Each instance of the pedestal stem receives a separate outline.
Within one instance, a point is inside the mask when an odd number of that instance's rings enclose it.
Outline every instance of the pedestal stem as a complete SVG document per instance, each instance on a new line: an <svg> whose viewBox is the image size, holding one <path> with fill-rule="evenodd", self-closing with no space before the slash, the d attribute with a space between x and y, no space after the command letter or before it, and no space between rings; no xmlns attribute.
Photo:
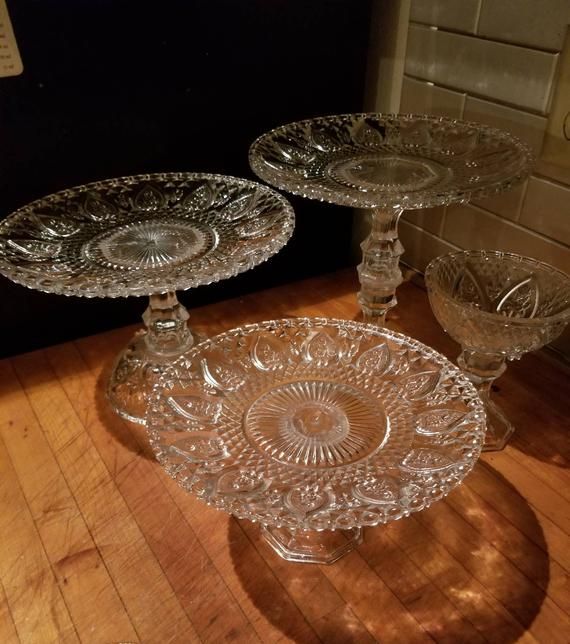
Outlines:
<svg viewBox="0 0 570 644"><path fill-rule="evenodd" d="M506 370L505 357L499 354L488 354L464 349L458 358L458 364L476 387L484 405L487 418L487 427L483 451L495 451L503 449L514 431L514 427L506 417L502 411L491 399L491 385Z"/></svg>
<svg viewBox="0 0 570 644"><path fill-rule="evenodd" d="M189 315L186 309L177 299L175 292L170 291L166 293L151 295L148 307L142 316L146 327L145 343L149 351L160 356L174 356L186 351L193 345L194 340L187 322Z"/></svg>
<svg viewBox="0 0 570 644"><path fill-rule="evenodd" d="M395 290L402 281L402 276L399 266L399 259L404 250L398 238L397 228L399 219L404 209L398 207L382 209L375 209L371 211L371 226L370 235L361 243L362 253L362 262L358 265L358 270L361 287L358 297L363 313L364 321L384 326L386 313L397 304Z"/></svg>

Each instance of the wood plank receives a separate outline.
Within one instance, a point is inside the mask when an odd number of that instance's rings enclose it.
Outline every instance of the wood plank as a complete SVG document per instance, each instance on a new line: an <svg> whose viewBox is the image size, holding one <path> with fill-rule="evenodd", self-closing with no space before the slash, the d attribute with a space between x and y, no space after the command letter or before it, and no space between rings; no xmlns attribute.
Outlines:
<svg viewBox="0 0 570 644"><path fill-rule="evenodd" d="M0 578L11 614L19 637L22 642L43 644L59 642L80 642L54 575L40 541L28 507L19 485L18 480L3 441L0 438L0 531L2 546L2 555L0 559Z"/></svg>
<svg viewBox="0 0 570 644"><path fill-rule="evenodd" d="M463 485L456 489L447 500L448 504L488 542L530 580L552 599L566 614L570 614L570 576L564 568L549 556L546 539L539 546L530 540L509 521L491 507L467 486ZM533 514L532 510L528 508L527 521L534 519L536 532L541 530L538 520Z"/></svg>
<svg viewBox="0 0 570 644"><path fill-rule="evenodd" d="M281 641L283 637L290 640L310 643L319 641L315 633L284 588L239 527L234 525L235 520L220 512L208 507L178 486L176 482L163 475L168 491L192 528L216 569L223 577L230 591L235 598L260 639L264 643Z"/></svg>
<svg viewBox="0 0 570 644"><path fill-rule="evenodd" d="M566 501L563 496L535 476L530 476L527 469L509 456L508 452L488 453L484 455L483 460L503 476L526 500L532 506L537 508L566 534L570 536L570 502Z"/></svg>
<svg viewBox="0 0 570 644"><path fill-rule="evenodd" d="M22 388L10 369L0 363L0 467L9 473L0 479L0 641L125 641L356 642L565 642L570 641L570 480L567 426L570 378L536 353L510 365L494 393L518 428L505 452L485 456L466 481L445 500L409 518L366 531L364 545L331 567L295 564L280 559L260 536L257 525L237 521L202 504L169 479L155 462L143 428L123 422L111 412L103 393L107 374L116 355L135 330L132 326L14 359ZM358 318L356 272L351 269L192 310L191 325L212 334L247 322L299 315ZM399 306L390 314L388 326L418 338L454 359L460 350L433 319L425 293L411 282L399 288ZM88 633L94 622L105 625L91 638ZM40 580L31 588L23 582L29 574Z"/></svg>
<svg viewBox="0 0 570 644"><path fill-rule="evenodd" d="M361 554L375 572L393 592L408 611L432 638L438 642L485 642L484 638L437 585L425 575L402 548L394 540L390 539L388 531L382 525L375 529L368 530L365 535L365 542L359 549Z"/></svg>
<svg viewBox="0 0 570 644"><path fill-rule="evenodd" d="M506 642L537 642L499 601L489 592L487 588L450 554L448 550L412 516L370 531L374 537L376 531L383 530L391 541L403 550L411 560L487 641L502 644Z"/></svg>
<svg viewBox="0 0 570 644"><path fill-rule="evenodd" d="M525 498L496 470L485 461L486 457L482 458L463 484L475 492L491 507L501 514L530 540L542 549L545 543L549 556L562 566L566 572L570 571L570 537L549 519L536 507L531 508Z"/></svg>
<svg viewBox="0 0 570 644"><path fill-rule="evenodd" d="M364 560L357 551L353 551L331 566L322 566L323 572L367 629L379 642L430 642L434 640L429 635Z"/></svg>
<svg viewBox="0 0 570 644"><path fill-rule="evenodd" d="M198 637L136 523L130 513L85 429L75 413L66 395L42 352L31 355L21 356L13 361L17 375L26 390L30 403L61 466L62 473L72 490L76 501L140 638L144 641L197 641Z"/></svg>
<svg viewBox="0 0 570 644"><path fill-rule="evenodd" d="M201 636L199 617L203 622L204 636L209 640L208 631L214 628L228 631L225 636L252 642L257 636L263 641L277 641L275 632L264 619L259 620L259 612L239 587L235 578L227 579L228 565L212 536L221 529L220 539L227 538L225 527L217 528L210 524L204 525L207 508L182 490L162 472L152 456L148 459L127 460L124 466L121 456L114 455L113 459L117 483L127 499L133 503L133 513L139 518L141 512L148 512L150 521L154 521L156 530L162 530L162 522L156 523L156 514L159 509L149 504L148 499L153 497L148 485L156 489L155 498L160 498L162 504L167 503L169 518L183 516L186 531L192 534L191 539L181 541L189 547L193 547L199 554L185 553L188 563L195 568L190 575L181 575L180 581L189 579L198 586L188 597L188 609L198 612L194 622ZM138 427L118 420L108 409L102 411L106 428L114 427L113 432L130 433L128 438L122 437L115 449L120 449L120 445L130 445L131 454L142 452L148 444L145 432ZM280 614L287 615L287 628L296 636L301 635L304 641L316 641L314 634L280 587L276 592L276 607ZM80 344L81 353L94 371L101 370L101 353L97 344L84 339ZM181 543L180 522L170 533L175 544ZM90 395L87 386L83 393L76 392L73 400L88 400ZM160 549L163 538L151 535L151 542ZM151 524L147 522L144 529L148 539L152 529ZM175 575L179 575L179 568L175 565L168 569ZM262 580L272 579L268 568L265 575L260 575ZM137 470L145 472L137 479L133 478ZM216 520L222 519L222 524L226 518L214 512ZM102 455L105 460L105 449L97 443ZM199 602L208 602L207 611ZM150 472L159 478L152 481ZM253 567L259 572L259 562ZM53 354L55 364L57 355ZM209 584L212 590L207 592Z"/></svg>
<svg viewBox="0 0 570 644"><path fill-rule="evenodd" d="M416 514L414 519L426 528L452 555L459 562L524 626L540 641L557 642L566 642L570 627L570 618L549 596L523 574L505 557L446 503L436 503L428 510ZM544 558L544 575L548 575L548 560ZM532 622L528 622L533 615Z"/></svg>
<svg viewBox="0 0 570 644"><path fill-rule="evenodd" d="M17 385L15 373L5 360L0 365L0 380L13 382L13 389L3 396L0 411L0 435L3 439L21 484L22 490L80 639L92 642L109 642L113 640L136 641L138 637L74 499L24 393ZM99 599L94 603L84 601L89 594Z"/></svg>
<svg viewBox="0 0 570 644"><path fill-rule="evenodd" d="M323 573L320 566L293 564L280 558L262 537L258 526L246 521L240 521L240 527L271 569L278 580L322 641L350 642L367 642L375 640Z"/></svg>
<svg viewBox="0 0 570 644"><path fill-rule="evenodd" d="M112 473L115 482L182 605L192 621L200 638L205 641L219 641L226 638L235 641L251 642L256 639L255 633L201 546L192 530L166 491L161 480L162 473L151 454L143 450L148 443L145 435L138 444L129 430L129 425L114 415L104 402L96 402L94 398L102 393L97 387L97 374L81 370L83 359L76 349L55 347L47 351L48 358L80 419L91 436L102 459ZM121 440L109 442L109 431L113 437L121 434ZM95 416L90 412L97 407L100 412ZM140 434L144 431L133 427Z"/></svg>
<svg viewBox="0 0 570 644"><path fill-rule="evenodd" d="M2 583L0 583L0 641L4 644L20 644L21 640L19 639L14 621Z"/></svg>

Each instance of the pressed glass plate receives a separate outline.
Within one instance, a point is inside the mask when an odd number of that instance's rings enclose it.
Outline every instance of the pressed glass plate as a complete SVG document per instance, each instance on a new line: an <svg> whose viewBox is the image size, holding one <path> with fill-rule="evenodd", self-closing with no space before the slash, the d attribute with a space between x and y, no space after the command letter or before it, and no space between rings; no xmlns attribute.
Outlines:
<svg viewBox="0 0 570 644"><path fill-rule="evenodd" d="M342 205L370 209L370 233L362 243L362 261L357 268L361 287L358 297L365 322L384 325L387 313L397 304L396 289L402 281L399 261L404 249L398 237L398 221L404 210L426 208L490 196L513 187L527 177L532 165L532 154L528 146L508 133L481 124L434 116L363 113L321 117L288 124L262 135L251 146L249 156L251 167L257 175L272 185L303 196Z"/></svg>
<svg viewBox="0 0 570 644"><path fill-rule="evenodd" d="M401 334L370 325L338 320L301 318L281 320L243 326L205 341L169 366L152 394L147 413L147 426L154 452L166 471L184 487L204 501L239 518L248 519L279 530L346 530L385 523L422 509L444 496L465 477L479 457L485 429L483 407L471 382L439 353Z"/></svg>
<svg viewBox="0 0 570 644"><path fill-rule="evenodd" d="M259 137L251 146L249 157L251 167L258 176L274 186L304 196L343 205L363 208L394 207L414 209L465 201L495 194L515 185L527 176L530 170L532 154L528 146L506 132L480 124L433 116L363 113L320 117L281 126Z"/></svg>
<svg viewBox="0 0 570 644"><path fill-rule="evenodd" d="M272 190L253 182L226 176L194 173L166 173L132 176L97 182L62 191L34 202L18 210L0 224L0 272L19 284L43 291L67 295L110 297L145 295L190 288L227 278L252 268L275 253L287 242L294 228L294 214L288 202Z"/></svg>

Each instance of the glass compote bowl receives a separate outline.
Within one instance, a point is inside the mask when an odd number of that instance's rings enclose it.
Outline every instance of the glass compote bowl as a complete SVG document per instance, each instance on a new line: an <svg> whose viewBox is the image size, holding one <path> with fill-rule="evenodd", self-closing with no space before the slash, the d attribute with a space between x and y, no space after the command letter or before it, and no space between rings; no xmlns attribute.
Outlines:
<svg viewBox="0 0 570 644"><path fill-rule="evenodd" d="M445 331L463 347L457 362L477 388L484 403L487 416L487 429L484 450L501 450L515 429L497 405L490 398L491 383L505 371L505 360L519 359L523 354L537 349L557 338L570 320L570 276L543 262L514 254L497 251L461 251L436 258L427 267L425 277L432 310Z"/></svg>
<svg viewBox="0 0 570 644"><path fill-rule="evenodd" d="M404 249L398 238L397 225L402 212L407 209L420 209L489 196L510 188L525 178L530 171L532 155L528 147L510 134L481 124L425 115L399 115L365 113L322 117L285 125L263 135L252 144L249 155L251 167L258 176L273 185L299 195L337 204L371 210L371 232L362 245L362 262L358 267L361 289L358 298L366 321L384 325L386 313L396 304L396 288L403 281L398 261Z"/></svg>
<svg viewBox="0 0 570 644"><path fill-rule="evenodd" d="M107 393L114 410L125 419L144 424L148 393L167 362L191 348L195 340L187 324L188 312L178 301L175 292L224 279L252 268L278 251L290 239L294 226L294 214L288 202L273 190L253 182L226 176L194 173L163 173L117 178L72 188L36 201L18 210L0 224L0 272L15 282L44 292L90 297L150 296L149 306L143 316L145 331L137 334L117 359L109 381Z"/></svg>
<svg viewBox="0 0 570 644"><path fill-rule="evenodd" d="M415 340L373 325L320 318L294 318L247 325L206 340L167 367L154 391L148 407L147 427L154 452L165 469L181 486L207 503L239 518L261 523L264 537L283 558L293 561L331 563L362 541L362 527L382 524L419 511L444 496L466 476L479 456L485 430L483 406L471 382L444 357Z"/></svg>

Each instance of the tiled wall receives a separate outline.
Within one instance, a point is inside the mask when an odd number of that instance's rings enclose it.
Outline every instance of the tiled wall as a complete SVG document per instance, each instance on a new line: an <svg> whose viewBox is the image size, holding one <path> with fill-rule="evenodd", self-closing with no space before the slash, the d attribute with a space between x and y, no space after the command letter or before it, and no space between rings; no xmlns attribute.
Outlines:
<svg viewBox="0 0 570 644"><path fill-rule="evenodd" d="M540 160L554 86L557 82L560 53L570 18L570 0L411 0L411 7L400 112L430 113L483 122L510 131L528 142ZM501 249L536 257L570 273L570 181L562 174L540 174L540 163L535 173L525 184L510 192L466 205L404 213L399 234L406 249L403 261L422 271L431 258L457 248ZM570 332L554 345L570 359Z"/></svg>

